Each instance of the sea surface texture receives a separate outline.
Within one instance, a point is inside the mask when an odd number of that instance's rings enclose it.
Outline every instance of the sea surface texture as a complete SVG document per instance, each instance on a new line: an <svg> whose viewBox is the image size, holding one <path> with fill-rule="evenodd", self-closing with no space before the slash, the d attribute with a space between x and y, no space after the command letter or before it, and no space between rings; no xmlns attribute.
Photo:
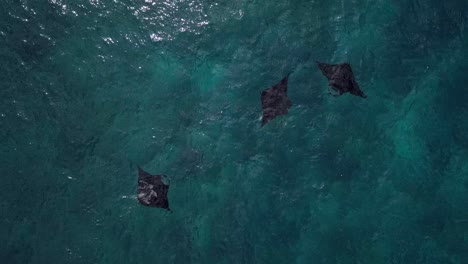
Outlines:
<svg viewBox="0 0 468 264"><path fill-rule="evenodd" d="M228 0L1 0L0 11L0 263L118 263L283 264L468 264L468 0ZM152 174L167 174L171 179L169 200L172 211L141 206L136 199L138 165ZM346 94L335 98L327 93L328 82L315 64L315 60L331 63L349 62L367 99ZM288 115L279 116L261 128L260 92L278 82L291 71L288 94L292 104Z"/></svg>

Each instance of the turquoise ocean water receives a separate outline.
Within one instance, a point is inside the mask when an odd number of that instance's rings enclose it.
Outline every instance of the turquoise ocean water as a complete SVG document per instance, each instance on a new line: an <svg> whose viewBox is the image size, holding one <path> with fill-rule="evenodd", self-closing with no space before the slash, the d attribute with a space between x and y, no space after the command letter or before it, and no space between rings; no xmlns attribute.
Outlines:
<svg viewBox="0 0 468 264"><path fill-rule="evenodd" d="M0 11L0 263L335 263L339 264L468 263L468 2L464 0L326 0L295 1L237 0L1 0ZM165 173L171 177L170 202L172 212L140 206L136 201L137 165L154 174ZM350 62L358 80L368 99L346 95L336 98L327 95L327 81L313 62L317 60L333 63ZM288 114L260 127L260 91L276 83L291 70L288 93L293 105Z"/></svg>

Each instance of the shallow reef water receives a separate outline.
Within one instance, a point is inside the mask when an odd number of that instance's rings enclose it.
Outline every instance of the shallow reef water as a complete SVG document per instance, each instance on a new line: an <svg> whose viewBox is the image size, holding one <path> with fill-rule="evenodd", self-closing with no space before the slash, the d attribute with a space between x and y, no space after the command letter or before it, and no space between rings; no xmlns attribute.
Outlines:
<svg viewBox="0 0 468 264"><path fill-rule="evenodd" d="M468 263L468 2L464 0L351 0L218 1L214 0L1 0L0 9L0 263L244 263L403 264ZM138 164L151 173L171 176L169 198L172 212L140 206L136 198ZM336 98L327 93L327 81L315 64L316 60L332 63L349 62L367 100L347 94ZM278 82L290 71L288 95L293 104L287 116L279 116L261 128L260 92Z"/></svg>

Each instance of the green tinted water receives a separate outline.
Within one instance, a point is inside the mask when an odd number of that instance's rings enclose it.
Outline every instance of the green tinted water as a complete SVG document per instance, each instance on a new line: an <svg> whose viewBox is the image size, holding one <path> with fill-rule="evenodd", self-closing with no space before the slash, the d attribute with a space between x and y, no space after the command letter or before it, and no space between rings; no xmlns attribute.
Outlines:
<svg viewBox="0 0 468 264"><path fill-rule="evenodd" d="M0 190L0 258L2 263L420 263L468 263L468 115L466 85L468 81L467 2L462 0L308 1L128 1L4 0L0 5L0 140L1 179ZM153 174L164 173L173 178L169 196L173 212L143 207L136 202L137 164ZM315 59L332 63L350 61L366 100L348 94L338 98L327 95L327 82L314 63ZM287 116L281 116L260 129L260 91L276 83L291 70L288 93L293 105Z"/></svg>

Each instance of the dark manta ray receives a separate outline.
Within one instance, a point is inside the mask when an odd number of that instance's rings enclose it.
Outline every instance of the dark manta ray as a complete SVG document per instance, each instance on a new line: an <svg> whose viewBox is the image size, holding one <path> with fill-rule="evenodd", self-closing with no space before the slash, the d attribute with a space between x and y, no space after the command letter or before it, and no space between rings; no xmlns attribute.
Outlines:
<svg viewBox="0 0 468 264"><path fill-rule="evenodd" d="M287 86L288 82L289 74L280 81L280 82L273 86L261 92L261 100L263 113L262 122L262 127L267 123L274 118L279 115L284 115L288 113L288 109L290 108L292 104L290 100L288 99L287 94Z"/></svg>
<svg viewBox="0 0 468 264"><path fill-rule="evenodd" d="M335 96L339 96L347 92L359 97L368 98L361 89L355 80L351 67L348 63L336 64L329 64L317 62L318 66L324 75L328 78L329 82L329 86L336 90L339 94L332 94Z"/></svg>
<svg viewBox="0 0 468 264"><path fill-rule="evenodd" d="M138 190L137 197L139 202L143 205L153 207L157 207L169 210L170 211L167 195L169 189L169 185L164 183L162 179L166 175L152 175L144 171L138 166Z"/></svg>

